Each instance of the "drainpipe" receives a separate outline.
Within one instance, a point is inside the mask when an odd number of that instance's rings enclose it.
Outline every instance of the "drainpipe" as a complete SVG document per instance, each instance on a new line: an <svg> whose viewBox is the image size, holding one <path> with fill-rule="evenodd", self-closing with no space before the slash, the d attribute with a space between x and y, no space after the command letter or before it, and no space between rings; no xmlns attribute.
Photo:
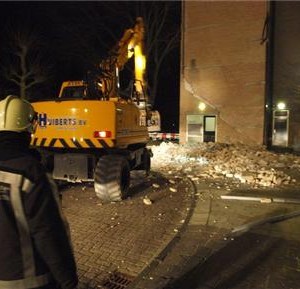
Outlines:
<svg viewBox="0 0 300 289"><path fill-rule="evenodd" d="M183 86L184 86L183 81L185 77L185 24L185 1L187 0L182 0L181 5L181 36L180 57L180 82L179 103L179 143L185 143L186 139L186 112L182 110ZM183 115L184 112L184 117Z"/></svg>
<svg viewBox="0 0 300 289"><path fill-rule="evenodd" d="M266 31L266 38L261 40L266 40L266 74L265 97L265 112L264 117L265 115L264 128L264 144L269 150L272 146L272 138L273 132L272 134L273 124L273 83L274 49L274 35L275 13L275 5L276 5L275 1L268 1L267 4L268 5L267 10L267 17L265 27Z"/></svg>

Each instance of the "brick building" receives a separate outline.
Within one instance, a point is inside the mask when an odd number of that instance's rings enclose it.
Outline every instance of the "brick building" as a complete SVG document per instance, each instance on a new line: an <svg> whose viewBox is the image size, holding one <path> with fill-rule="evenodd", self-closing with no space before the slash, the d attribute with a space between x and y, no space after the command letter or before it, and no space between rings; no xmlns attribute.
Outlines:
<svg viewBox="0 0 300 289"><path fill-rule="evenodd" d="M182 2L182 32L180 94L180 142L201 142L210 141L230 143L239 142L257 144L264 144L270 147L284 147L300 152L300 8L300 2L294 1L191 1L187 0Z"/></svg>
<svg viewBox="0 0 300 289"><path fill-rule="evenodd" d="M268 54L270 61L270 75L267 88L268 88L267 94L269 97L269 103L273 106L272 120L270 136L272 146L286 146L296 151L300 151L300 16L300 2L296 1L277 1L272 3L270 14L272 20L270 24L272 29L271 38L271 48ZM280 102L286 106L281 110L277 107Z"/></svg>
<svg viewBox="0 0 300 289"><path fill-rule="evenodd" d="M267 2L263 1L246 2L242 1L231 2L225 1L220 2L210 1L182 1L182 37L181 60L180 101L180 142L196 142L211 141L231 143L238 142L262 144L264 137L265 92L266 74L266 43L262 38L264 33L267 10Z"/></svg>

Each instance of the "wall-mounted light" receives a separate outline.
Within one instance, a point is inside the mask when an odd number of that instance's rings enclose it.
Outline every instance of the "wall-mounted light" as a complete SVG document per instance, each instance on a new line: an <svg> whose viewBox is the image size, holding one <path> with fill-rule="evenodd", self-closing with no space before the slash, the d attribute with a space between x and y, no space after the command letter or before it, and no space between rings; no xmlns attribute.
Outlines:
<svg viewBox="0 0 300 289"><path fill-rule="evenodd" d="M204 102L200 102L198 106L198 108L200 111L204 111L206 108L206 104Z"/></svg>
<svg viewBox="0 0 300 289"><path fill-rule="evenodd" d="M286 104L283 102L279 102L277 105L277 109L282 110L284 110L286 108Z"/></svg>

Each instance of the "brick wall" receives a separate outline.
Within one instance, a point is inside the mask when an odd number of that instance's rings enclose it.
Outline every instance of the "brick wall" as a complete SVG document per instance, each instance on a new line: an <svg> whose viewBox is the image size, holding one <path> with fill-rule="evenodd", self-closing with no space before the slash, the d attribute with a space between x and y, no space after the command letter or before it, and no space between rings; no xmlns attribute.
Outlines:
<svg viewBox="0 0 300 289"><path fill-rule="evenodd" d="M217 141L231 143L235 142L254 143L262 144L263 140L265 80L265 70L266 56L265 45L260 43L266 14L266 2L262 1L220 2L210 1L206 2L200 1L184 1L183 5L181 70L180 105L180 134L181 142L185 142L186 137L186 114L202 114L198 109L198 103L202 100L207 106L203 114L217 115Z"/></svg>

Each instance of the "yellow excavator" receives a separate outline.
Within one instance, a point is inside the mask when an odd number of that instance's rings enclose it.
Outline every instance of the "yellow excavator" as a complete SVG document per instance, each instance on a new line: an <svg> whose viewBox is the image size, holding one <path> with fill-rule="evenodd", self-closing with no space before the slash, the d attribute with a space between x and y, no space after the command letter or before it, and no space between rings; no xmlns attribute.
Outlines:
<svg viewBox="0 0 300 289"><path fill-rule="evenodd" d="M126 198L130 184L130 170L143 170L148 174L150 170L152 152L146 146L149 139L149 130L160 130L160 117L158 111L153 111L149 108L144 75L146 66L146 60L143 48L143 43L145 30L142 18L137 18L135 26L131 29L127 29L120 40L110 53L108 58L101 61L97 68L96 73L90 73L86 80L72 81L67 81L62 84L58 98L48 101L38 101L32 103L38 114L38 128L33 136L31 145L39 150L43 159L52 172L54 179L73 182L93 181L96 194L103 202L116 201ZM119 73L133 56L135 77L126 93L120 91Z"/></svg>

